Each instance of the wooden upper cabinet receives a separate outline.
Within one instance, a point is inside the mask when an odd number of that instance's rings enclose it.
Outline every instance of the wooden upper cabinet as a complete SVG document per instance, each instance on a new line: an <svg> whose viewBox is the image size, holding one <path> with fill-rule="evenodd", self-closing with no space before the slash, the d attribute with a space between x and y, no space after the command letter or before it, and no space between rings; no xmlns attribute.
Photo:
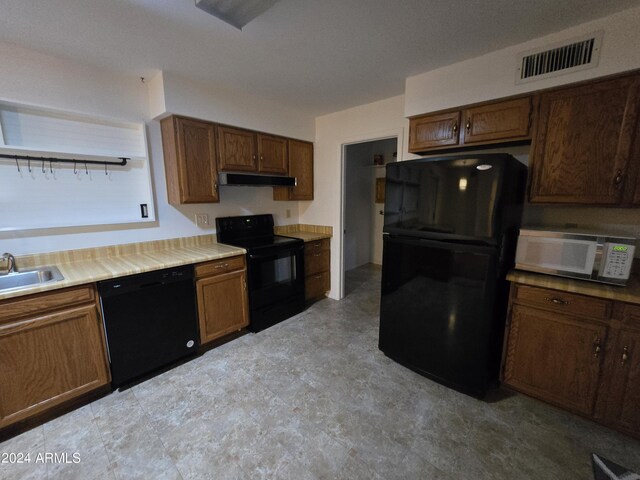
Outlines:
<svg viewBox="0 0 640 480"><path fill-rule="evenodd" d="M173 204L194 203L214 203L219 201L217 178L216 145L215 125L210 123L176 116L171 116L161 121L165 170L169 203Z"/></svg>
<svg viewBox="0 0 640 480"><path fill-rule="evenodd" d="M258 169L256 151L256 134L251 131L225 126L217 126L219 170L223 171L248 172L256 172Z"/></svg>
<svg viewBox="0 0 640 480"><path fill-rule="evenodd" d="M409 148L409 152L419 152L438 147L449 147L459 145L460 111L452 112L418 117L410 119Z"/></svg>
<svg viewBox="0 0 640 480"><path fill-rule="evenodd" d="M463 138L461 142L463 144L491 142L499 140L512 141L530 139L530 131L532 116L532 97L525 97L512 100L488 104L463 110L462 115L463 128L462 132Z"/></svg>
<svg viewBox="0 0 640 480"><path fill-rule="evenodd" d="M504 380L507 384L522 392L570 409L578 413L591 416L593 412L597 393L607 331L607 327L598 323L524 306L514 305L512 309L505 363Z"/></svg>
<svg viewBox="0 0 640 480"><path fill-rule="evenodd" d="M285 138L262 134L258 133L256 136L257 140L258 154L258 171L262 173L281 174L286 175L288 171L287 139Z"/></svg>
<svg viewBox="0 0 640 480"><path fill-rule="evenodd" d="M572 87L564 88L541 94L536 131L532 144L530 163L532 170L530 202L605 205L620 204L623 200L625 187L632 193L635 186L635 178L628 178L630 163L640 161L637 151L634 155L632 144L637 124L640 107L640 75L634 75Z"/></svg>
<svg viewBox="0 0 640 480"><path fill-rule="evenodd" d="M274 192L273 196L274 200L313 200L314 196L314 170L313 143L309 142L294 140L288 140L288 153L289 175L296 178L296 186L292 187L274 187Z"/></svg>

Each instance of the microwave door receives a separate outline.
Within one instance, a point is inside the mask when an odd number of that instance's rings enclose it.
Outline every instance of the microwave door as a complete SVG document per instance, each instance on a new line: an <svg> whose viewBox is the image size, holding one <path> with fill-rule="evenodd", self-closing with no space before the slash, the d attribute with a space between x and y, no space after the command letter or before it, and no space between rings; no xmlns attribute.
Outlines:
<svg viewBox="0 0 640 480"><path fill-rule="evenodd" d="M592 278L596 257L601 254L598 243L591 240L586 240L559 238L519 236L516 257L516 268L533 271L587 279Z"/></svg>

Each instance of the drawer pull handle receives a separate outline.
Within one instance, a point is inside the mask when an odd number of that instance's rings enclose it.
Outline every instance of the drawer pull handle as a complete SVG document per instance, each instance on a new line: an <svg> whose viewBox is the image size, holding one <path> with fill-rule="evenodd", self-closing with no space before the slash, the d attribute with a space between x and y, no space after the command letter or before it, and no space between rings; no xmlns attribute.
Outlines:
<svg viewBox="0 0 640 480"><path fill-rule="evenodd" d="M557 298L547 297L546 300L558 305L567 305L571 302Z"/></svg>
<svg viewBox="0 0 640 480"><path fill-rule="evenodd" d="M594 344L594 357L598 358L601 351L601 345L600 347L601 340L599 336L595 341Z"/></svg>
<svg viewBox="0 0 640 480"><path fill-rule="evenodd" d="M467 122L465 126L468 133L469 131L470 133L471 125L471 120L469 119L467 119Z"/></svg>
<svg viewBox="0 0 640 480"><path fill-rule="evenodd" d="M313 254L313 256L317 257L323 255L320 253L317 253Z"/></svg>
<svg viewBox="0 0 640 480"><path fill-rule="evenodd" d="M320 247L321 245L321 243L319 242L317 243L316 244L315 242L314 247Z"/></svg>
<svg viewBox="0 0 640 480"><path fill-rule="evenodd" d="M320 274L314 276L315 279L319 279L322 278L322 275Z"/></svg>
<svg viewBox="0 0 640 480"><path fill-rule="evenodd" d="M228 267L228 263L223 263L225 264L219 264L213 267L216 269L226 268Z"/></svg>
<svg viewBox="0 0 640 480"><path fill-rule="evenodd" d="M623 351L621 359L621 364L623 367L626 363L628 359L628 346L624 346L623 349Z"/></svg>
<svg viewBox="0 0 640 480"><path fill-rule="evenodd" d="M458 123L456 122L454 122L452 129L454 134L456 134L458 129Z"/></svg>

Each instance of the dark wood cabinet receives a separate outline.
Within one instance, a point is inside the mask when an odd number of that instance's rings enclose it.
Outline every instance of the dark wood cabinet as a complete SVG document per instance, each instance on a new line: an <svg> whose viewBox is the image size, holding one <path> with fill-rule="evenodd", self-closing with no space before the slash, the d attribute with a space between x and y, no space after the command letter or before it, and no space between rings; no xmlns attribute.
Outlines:
<svg viewBox="0 0 640 480"><path fill-rule="evenodd" d="M511 388L595 420L640 438L640 327L640 306L551 289L518 284L512 284L503 360L502 380Z"/></svg>
<svg viewBox="0 0 640 480"><path fill-rule="evenodd" d="M307 301L314 300L321 298L330 290L330 239L321 239L321 240L306 242L305 245L305 298Z"/></svg>
<svg viewBox="0 0 640 480"><path fill-rule="evenodd" d="M451 112L417 117L410 120L409 141L409 152L413 153L417 153L440 147L449 147L459 145L460 111Z"/></svg>
<svg viewBox="0 0 640 480"><path fill-rule="evenodd" d="M640 76L636 74L618 78L558 89L541 94L536 130L532 145L530 160L531 175L530 202L602 205L613 205L624 203L625 197L632 196L636 186L636 178L628 175L637 170L631 167L632 162L640 162L639 154L632 149L640 111ZM627 189L632 195L625 195Z"/></svg>
<svg viewBox="0 0 640 480"><path fill-rule="evenodd" d="M245 262L242 256L196 265L196 285L201 344L206 344L234 332L241 330L249 325L248 300Z"/></svg>
<svg viewBox="0 0 640 480"><path fill-rule="evenodd" d="M257 172L256 142L255 133L251 131L227 126L217 126L219 170L224 171L247 172Z"/></svg>
<svg viewBox="0 0 640 480"><path fill-rule="evenodd" d="M313 143L309 142L294 140L288 140L288 155L289 175L296 178L296 185L293 187L274 187L273 200L313 200L314 194L314 168Z"/></svg>
<svg viewBox="0 0 640 480"><path fill-rule="evenodd" d="M602 361L602 346L606 340L607 328L601 324L525 306L515 305L512 310L504 376L504 382L518 390L586 415L592 415L594 407Z"/></svg>
<svg viewBox="0 0 640 480"><path fill-rule="evenodd" d="M500 140L509 141L525 140L530 139L530 131L532 119L532 96L511 100L487 104L463 110L462 117L464 125L462 131L462 144L488 143Z"/></svg>
<svg viewBox="0 0 640 480"><path fill-rule="evenodd" d="M219 201L217 178L216 145L215 125L210 123L176 116L164 118L161 122L168 199L170 204L197 203L214 203Z"/></svg>
<svg viewBox="0 0 640 480"><path fill-rule="evenodd" d="M288 171L287 139L280 137L258 133L256 136L258 149L258 171L262 173L279 174L286 175Z"/></svg>
<svg viewBox="0 0 640 480"><path fill-rule="evenodd" d="M526 141L531 138L531 126L532 122L534 97L527 96L514 99L480 104L475 106L462 107L458 109L447 112L417 116L410 119L409 152L414 153L427 153L431 151L504 142L513 142Z"/></svg>
<svg viewBox="0 0 640 480"><path fill-rule="evenodd" d="M98 312L93 288L81 287L2 302L0 320L0 408L0 428L22 421L106 386L111 382L101 319Z"/></svg>

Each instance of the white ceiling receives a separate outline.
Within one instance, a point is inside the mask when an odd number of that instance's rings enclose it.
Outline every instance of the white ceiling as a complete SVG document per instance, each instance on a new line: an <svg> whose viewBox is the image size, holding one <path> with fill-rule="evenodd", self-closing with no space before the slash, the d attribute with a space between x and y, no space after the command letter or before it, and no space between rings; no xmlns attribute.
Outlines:
<svg viewBox="0 0 640 480"><path fill-rule="evenodd" d="M248 91L316 115L370 102L402 93L406 77L527 40L640 4L637 0L282 0L240 31L195 7L193 0L14 0L0 0L0 41L6 41L139 76L149 76L160 70L167 70L202 82Z"/></svg>

